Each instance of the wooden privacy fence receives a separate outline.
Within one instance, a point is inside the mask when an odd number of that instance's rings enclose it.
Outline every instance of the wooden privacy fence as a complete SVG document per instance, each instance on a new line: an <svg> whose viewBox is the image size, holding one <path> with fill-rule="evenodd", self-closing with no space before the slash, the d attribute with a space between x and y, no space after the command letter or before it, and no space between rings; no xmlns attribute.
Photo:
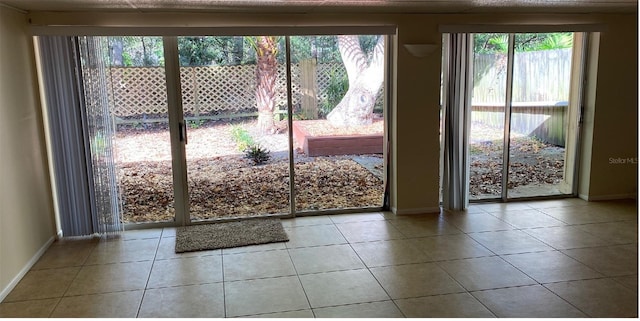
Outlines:
<svg viewBox="0 0 640 321"><path fill-rule="evenodd" d="M515 103L512 105L511 122L511 131L522 134L535 137L544 142L560 146L564 146L566 133L565 127L565 119L567 112L568 106L567 102L533 102L529 103ZM492 104L474 104L472 107L472 122L479 122L495 128L504 128L505 106Z"/></svg>
<svg viewBox="0 0 640 321"><path fill-rule="evenodd" d="M256 65L238 65L236 66L219 66L181 67L180 72L183 108L186 116L198 118L213 118L236 117L240 113L253 113L257 111L255 94L256 82ZM120 122L159 121L164 118L166 121L167 105L166 83L164 67L112 67L107 69L107 73L110 108L113 116ZM309 91L301 89L301 79L309 79L310 76L301 75L301 70L315 71L315 81L306 83L316 84L317 88L314 92L318 104L327 97L326 90L330 82L330 75L346 78L346 71L341 63L318 64L313 68L300 68L299 64L292 64L292 100L294 107L299 106L302 100L302 95ZM286 70L284 65L279 65L276 89L276 110L286 110Z"/></svg>
<svg viewBox="0 0 640 321"><path fill-rule="evenodd" d="M568 100L570 84L571 60L571 49L550 50L529 52L517 52L514 56L514 67L512 101L517 102L556 101L564 101ZM488 54L479 54L474 57L474 80L473 103L503 103L506 95L506 72L507 62L506 55Z"/></svg>
<svg viewBox="0 0 640 321"><path fill-rule="evenodd" d="M512 100L511 131L535 137L545 142L564 147L565 141L565 119L567 110L570 85L571 63L571 49L559 49L530 52L516 52L514 56L514 64ZM479 122L493 127L502 128L504 124L504 117L507 79L506 74L507 62L506 55L490 54L479 54L474 57L474 85L472 101L472 121Z"/></svg>

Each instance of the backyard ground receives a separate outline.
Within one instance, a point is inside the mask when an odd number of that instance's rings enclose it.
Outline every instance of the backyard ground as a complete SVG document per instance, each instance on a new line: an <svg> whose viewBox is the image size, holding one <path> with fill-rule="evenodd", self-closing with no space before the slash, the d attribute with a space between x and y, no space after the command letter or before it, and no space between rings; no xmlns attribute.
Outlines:
<svg viewBox="0 0 640 321"><path fill-rule="evenodd" d="M232 123L212 122L190 127L186 146L188 182L191 218L196 220L289 213L289 178L288 133L282 132L271 135L260 135L255 122L246 121ZM145 128L139 127L119 130L116 139L117 161L125 222L152 222L172 220L174 216L174 202L171 165L169 134L165 127ZM329 209L381 207L383 199L382 155L355 155L308 157L298 150L294 152L296 199L297 211ZM253 165L237 147L237 143L231 133L234 126L242 127L263 147L270 151L271 159L263 165Z"/></svg>
<svg viewBox="0 0 640 321"><path fill-rule="evenodd" d="M511 133L512 138L510 144L510 161L508 187L510 194L517 194L517 196L538 196L542 193L551 194L556 191L556 186L563 180L564 164L564 148L545 143L535 138L515 133ZM501 197L501 184L503 165L503 150L502 129L489 127L479 123L472 123L470 142L470 198L490 198ZM527 195L528 190L535 191L538 195Z"/></svg>
<svg viewBox="0 0 640 321"><path fill-rule="evenodd" d="M186 146L188 182L191 218L195 220L289 213L288 135L286 131L270 135L260 135L254 121L238 122L209 122L190 127ZM174 216L174 203L169 136L166 127L146 128L139 126L119 129L116 140L117 163L125 222L154 222L172 220ZM308 157L298 149L294 151L296 199L297 211L312 210L372 207L382 206L384 188L383 183L383 155L355 155ZM511 146L510 188L529 186L552 186L562 180L564 161L564 149L523 135L514 135ZM500 139L501 130L475 123L470 145L470 193L472 199L500 195L502 170L502 143ZM231 132L234 126L241 126L262 146L270 150L271 158L266 164L256 166L240 152Z"/></svg>

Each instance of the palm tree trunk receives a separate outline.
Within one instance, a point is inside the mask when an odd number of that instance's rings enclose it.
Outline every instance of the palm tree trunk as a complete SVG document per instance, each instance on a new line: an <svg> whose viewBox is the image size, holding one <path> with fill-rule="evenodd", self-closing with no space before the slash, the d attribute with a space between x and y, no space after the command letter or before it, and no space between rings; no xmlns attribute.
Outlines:
<svg viewBox="0 0 640 321"><path fill-rule="evenodd" d="M257 80L256 97L258 113L258 125L262 133L270 134L274 132L276 127L273 113L275 109L277 68L277 61L276 57L277 51L277 42L275 36L259 36L256 41L257 63L257 67L256 74Z"/></svg>

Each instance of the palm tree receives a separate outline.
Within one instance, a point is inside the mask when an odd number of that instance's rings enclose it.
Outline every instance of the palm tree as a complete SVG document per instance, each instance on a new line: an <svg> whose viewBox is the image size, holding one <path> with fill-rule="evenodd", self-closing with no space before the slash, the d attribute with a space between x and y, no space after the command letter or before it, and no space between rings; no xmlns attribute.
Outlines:
<svg viewBox="0 0 640 321"><path fill-rule="evenodd" d="M276 130L275 121L273 115L275 108L277 70L278 68L276 56L278 52L277 36L257 36L255 42L251 41L255 48L257 57L256 80L257 78L256 96L258 115L258 124L262 133L272 133Z"/></svg>
<svg viewBox="0 0 640 321"><path fill-rule="evenodd" d="M379 37L373 51L371 61L367 64L367 59L362 49L357 35L344 35L338 37L339 50L346 70L349 82L349 87L343 98L327 116L327 120L334 126L350 126L371 124L373 118L373 109L375 105L377 95L384 81L384 36Z"/></svg>

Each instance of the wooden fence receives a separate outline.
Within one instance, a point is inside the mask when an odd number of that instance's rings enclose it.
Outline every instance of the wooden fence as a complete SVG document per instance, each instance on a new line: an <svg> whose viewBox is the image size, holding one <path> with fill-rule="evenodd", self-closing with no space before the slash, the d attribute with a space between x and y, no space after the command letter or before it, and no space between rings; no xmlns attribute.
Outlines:
<svg viewBox="0 0 640 321"><path fill-rule="evenodd" d="M571 49L561 49L531 52L517 52L514 56L514 66L512 100L511 130L515 132L533 136L545 142L561 146L565 145L565 119L567 111L570 84L571 62ZM474 57L474 85L472 101L472 121L478 122L491 126L501 128L504 124L504 106L506 94L506 73L507 61L505 55L487 54L479 54Z"/></svg>
<svg viewBox="0 0 640 321"><path fill-rule="evenodd" d="M532 103L514 103L512 107L511 122L511 131L514 132L538 138L542 141L559 146L564 146L566 133L565 119L567 112L568 106L566 102L555 103L551 102L534 102ZM472 107L472 122L479 122L492 127L499 128L504 128L504 121L505 109L504 105L486 104L474 104Z"/></svg>
<svg viewBox="0 0 640 321"><path fill-rule="evenodd" d="M558 101L564 101L568 100L570 84L571 60L571 49L540 51L515 53L514 58L514 67L512 101L517 102ZM479 54L474 57L474 79L473 104L504 103L506 92L506 73L507 61L505 55L487 54Z"/></svg>

